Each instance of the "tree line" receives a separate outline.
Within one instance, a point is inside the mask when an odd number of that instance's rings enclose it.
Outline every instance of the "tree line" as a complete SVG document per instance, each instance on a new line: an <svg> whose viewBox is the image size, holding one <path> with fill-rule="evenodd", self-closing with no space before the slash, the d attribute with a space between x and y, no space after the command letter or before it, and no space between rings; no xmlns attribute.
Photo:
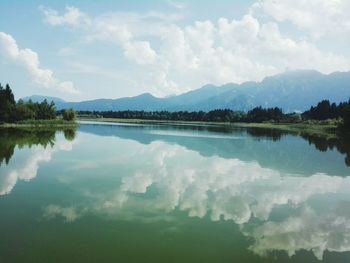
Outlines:
<svg viewBox="0 0 350 263"><path fill-rule="evenodd" d="M25 102L21 99L16 103L13 92L8 84L4 87L0 84L0 123L12 123L27 120L49 120L56 119L57 114L54 102L52 100L49 104L46 99L42 102L33 102L30 100ZM75 111L71 109L63 110L62 118L69 121L74 120L75 116Z"/></svg>
<svg viewBox="0 0 350 263"><path fill-rule="evenodd" d="M260 123L265 122L288 123L296 123L309 120L313 120L320 121L330 119L337 119L342 120L341 125L343 127L350 128L350 100L347 102L342 102L338 104L329 102L329 100L323 100L315 106L310 107L310 109L302 113L283 113L282 109L277 107L271 108L256 107L247 112L235 111L228 109L217 109L206 112L202 111L178 111L174 112L166 111L140 111L136 110L114 111L79 111L78 114L82 116L94 116L106 118L134 119L149 120L189 121L218 122L251 122Z"/></svg>
<svg viewBox="0 0 350 263"><path fill-rule="evenodd" d="M324 100L320 102L315 106L313 106L308 110L303 113L302 116L305 119L317 120L336 119L342 119L342 123L340 124L340 128L349 130L350 128L350 99L346 102L342 102L338 104L334 103L330 103L330 101L328 100Z"/></svg>
<svg viewBox="0 0 350 263"><path fill-rule="evenodd" d="M282 109L277 107L271 108L256 107L247 112L235 111L228 109L217 109L206 112L202 111L179 111L175 112L165 111L136 111L132 110L120 111L78 111L79 115L98 116L106 118L138 119L145 120L193 121L214 122L276 122L293 123L309 120L342 119L341 126L346 128L350 128L350 99L346 102L342 102L338 104L332 103L328 100L324 100L320 102L315 106L310 107L310 109L300 114L296 113L283 113ZM43 120L54 119L59 115L65 120L71 121L75 119L77 113L72 109L68 109L56 111L54 102L48 103L45 99L42 103L20 100L16 102L10 86L6 84L5 89L0 83L0 122L16 122L24 120Z"/></svg>
<svg viewBox="0 0 350 263"><path fill-rule="evenodd" d="M257 107L245 113L241 111L235 111L228 109L217 109L206 112L202 111L179 111L175 112L165 111L134 111L130 110L120 111L78 111L78 114L82 116L90 115L99 116L105 118L137 119L148 120L158 120L181 121L192 121L215 122L257 122L272 121L276 122L292 120L295 119L294 114L283 114L282 109L276 107L274 108L267 108Z"/></svg>
<svg viewBox="0 0 350 263"><path fill-rule="evenodd" d="M330 101L328 100L324 100L320 102L315 106L311 106L311 108L303 113L303 117L306 119L322 120L331 119L335 119L347 117L349 113L350 107L349 108L350 103L350 99L346 102L342 102L338 104L334 103L330 103Z"/></svg>

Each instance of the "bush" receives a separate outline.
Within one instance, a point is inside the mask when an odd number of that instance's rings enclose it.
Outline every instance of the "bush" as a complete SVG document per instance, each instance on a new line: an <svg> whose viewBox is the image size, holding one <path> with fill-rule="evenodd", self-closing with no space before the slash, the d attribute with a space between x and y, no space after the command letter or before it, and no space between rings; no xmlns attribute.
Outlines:
<svg viewBox="0 0 350 263"><path fill-rule="evenodd" d="M75 120L76 116L76 113L74 109L65 109L63 112L63 119L67 121L71 121Z"/></svg>

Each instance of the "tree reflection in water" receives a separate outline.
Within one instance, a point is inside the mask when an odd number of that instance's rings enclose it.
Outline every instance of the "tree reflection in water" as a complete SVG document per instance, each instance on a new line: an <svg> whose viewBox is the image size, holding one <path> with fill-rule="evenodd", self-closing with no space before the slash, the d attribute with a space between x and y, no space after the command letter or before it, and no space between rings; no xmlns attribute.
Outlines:
<svg viewBox="0 0 350 263"><path fill-rule="evenodd" d="M258 128L247 128L247 133L255 137L260 138L271 139L274 141L280 140L283 136L288 134L293 135L300 135L304 139L308 141L310 145L314 145L316 149L322 152L325 152L329 150L336 150L341 153L345 155L345 162L347 166L350 166L350 134L342 133L335 135L331 136L327 136L305 133L298 133L288 132L276 129Z"/></svg>
<svg viewBox="0 0 350 263"><path fill-rule="evenodd" d="M34 145L39 145L45 148L48 146L54 146L55 142L55 136L57 129L50 128L46 129L39 128L39 129L34 128L28 129L6 128L0 130L0 167L2 163L8 164L10 160L14 153L16 146L20 148L27 147L31 148ZM76 129L63 129L65 140L71 141L75 139L76 133Z"/></svg>

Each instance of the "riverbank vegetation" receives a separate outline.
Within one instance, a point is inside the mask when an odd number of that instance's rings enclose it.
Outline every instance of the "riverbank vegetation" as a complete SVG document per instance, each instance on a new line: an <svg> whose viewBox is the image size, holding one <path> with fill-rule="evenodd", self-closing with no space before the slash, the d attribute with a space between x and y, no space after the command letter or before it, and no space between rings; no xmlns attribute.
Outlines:
<svg viewBox="0 0 350 263"><path fill-rule="evenodd" d="M151 121L174 121L197 122L230 123L239 123L243 125L258 126L264 126L264 128L275 128L282 127L290 129L316 129L325 131L339 129L350 131L350 101L337 104L333 103L331 104L328 100L324 100L302 113L283 113L282 109L278 108L267 108L257 107L247 112L235 111L228 109L218 109L207 112L201 111L179 111L175 112L165 111L150 111L152 112L142 111L79 111L77 115L81 118L93 118L95 119L102 118L110 120L128 120Z"/></svg>
<svg viewBox="0 0 350 263"><path fill-rule="evenodd" d="M75 111L71 109L67 109L61 112L61 114L57 114L54 102L49 103L45 100L39 103L37 102L19 100L17 103L15 100L14 95L8 83L4 88L0 83L0 123L3 126L47 126L60 126L73 125L75 118Z"/></svg>

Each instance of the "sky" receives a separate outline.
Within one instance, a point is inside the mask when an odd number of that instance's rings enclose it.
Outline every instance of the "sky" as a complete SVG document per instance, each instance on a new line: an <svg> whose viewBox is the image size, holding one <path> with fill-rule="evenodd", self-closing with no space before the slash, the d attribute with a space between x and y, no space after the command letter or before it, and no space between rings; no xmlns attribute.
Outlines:
<svg viewBox="0 0 350 263"><path fill-rule="evenodd" d="M0 5L0 83L9 83L17 99L34 94L59 97L69 101L75 101L98 98L116 98L141 94L147 92L159 97L171 96L199 88L207 84L222 85L230 82L261 81L264 77L295 69L314 69L326 74L336 71L350 71L350 0L219 0L215 1L203 0L191 1L163 0L145 1L79 0L75 1L1 0Z"/></svg>

